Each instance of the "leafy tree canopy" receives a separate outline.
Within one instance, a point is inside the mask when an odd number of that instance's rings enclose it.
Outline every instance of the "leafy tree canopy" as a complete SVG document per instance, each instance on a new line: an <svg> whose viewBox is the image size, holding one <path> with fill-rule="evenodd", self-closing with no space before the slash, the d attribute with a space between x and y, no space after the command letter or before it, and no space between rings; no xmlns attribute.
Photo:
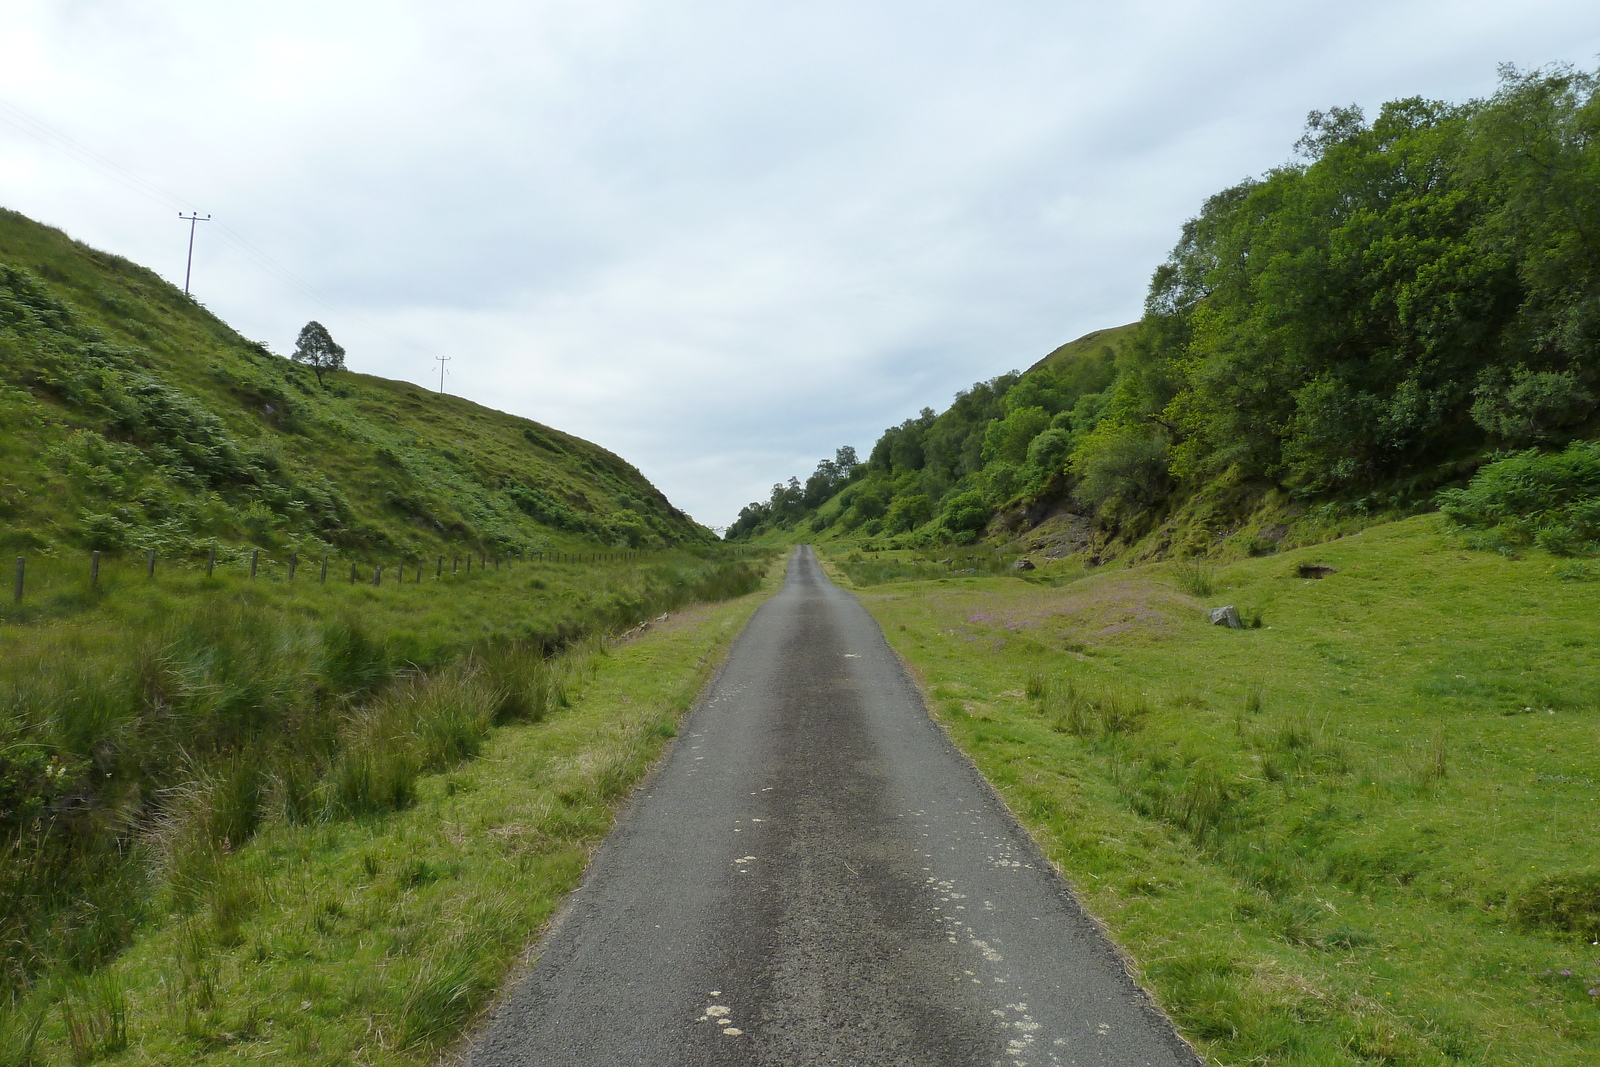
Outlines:
<svg viewBox="0 0 1600 1067"><path fill-rule="evenodd" d="M312 320L305 325L299 333L291 358L297 362L304 363L312 367L321 385L324 371L345 369L345 349L334 341L327 329L319 322Z"/></svg>
<svg viewBox="0 0 1600 1067"><path fill-rule="evenodd" d="M1419 501L1508 448L1557 448L1600 432L1600 74L1561 67L1524 72L1506 66L1493 96L1459 105L1413 97L1386 103L1371 120L1354 105L1313 112L1289 163L1209 197L1152 278L1142 320L1104 346L1092 335L1062 348L1029 371L975 384L939 415L929 410L885 431L831 522L873 534L913 521L936 522L945 534L970 536L985 511L1052 499L1071 500L1109 529L1183 501L1209 483L1283 489L1304 497ZM746 528L805 519L817 506L807 489L797 510L773 507Z"/></svg>

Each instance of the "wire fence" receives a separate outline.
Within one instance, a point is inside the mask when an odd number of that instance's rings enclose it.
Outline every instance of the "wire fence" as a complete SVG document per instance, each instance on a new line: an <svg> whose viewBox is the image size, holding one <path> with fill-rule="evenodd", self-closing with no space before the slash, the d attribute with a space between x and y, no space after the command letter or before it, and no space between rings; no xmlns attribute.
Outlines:
<svg viewBox="0 0 1600 1067"><path fill-rule="evenodd" d="M136 580L154 584L177 574L189 585L197 579L246 578L250 581L388 586L434 583L442 585L516 566L606 566L636 564L671 553L674 549L550 550L495 553L479 550L377 561L326 554L304 556L294 551L279 557L260 550L213 546L203 555L161 557L154 548L136 553L55 553L15 556L10 604L13 610L43 598L104 593L108 587ZM749 550L719 548L717 555L749 555Z"/></svg>

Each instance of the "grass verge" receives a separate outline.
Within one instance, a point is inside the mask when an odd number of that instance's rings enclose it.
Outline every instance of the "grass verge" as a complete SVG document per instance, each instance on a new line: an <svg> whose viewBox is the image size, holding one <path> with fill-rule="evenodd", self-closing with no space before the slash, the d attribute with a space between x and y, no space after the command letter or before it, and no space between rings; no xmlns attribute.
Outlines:
<svg viewBox="0 0 1600 1067"><path fill-rule="evenodd" d="M1600 785L1600 619L1593 584L1572 580L1562 561L1533 550L1522 560L1463 550L1430 515L1272 557L1246 560L1197 576L1171 564L1088 573L1056 588L982 575L871 586L858 593L922 682L932 710L1127 951L1186 1036L1216 1064L1593 1064L1600 1031L1600 867L1592 842ZM1260 627L1233 630L1207 625L1203 609L1231 603Z"/></svg>
<svg viewBox="0 0 1600 1067"><path fill-rule="evenodd" d="M400 688L367 717L383 721L385 707L423 703L416 759L435 753L434 771L413 779L414 800L406 809L375 814L356 806L339 818L302 824L276 818L262 825L244 847L220 850L206 869L160 897L161 913L124 953L97 971L42 980L0 1020L0 1063L221 1063L262 1060L311 1064L401 1064L427 1062L480 1009L579 879L592 850L609 829L618 804L675 733L677 721L763 596L777 586L774 578L759 592L712 606L695 606L616 646L592 639L568 650L560 666L564 698L541 719L479 731L461 724L448 708L483 708L482 694L453 701ZM447 688L484 684L481 676L463 671L440 683ZM462 737L477 737L477 758L459 749Z"/></svg>

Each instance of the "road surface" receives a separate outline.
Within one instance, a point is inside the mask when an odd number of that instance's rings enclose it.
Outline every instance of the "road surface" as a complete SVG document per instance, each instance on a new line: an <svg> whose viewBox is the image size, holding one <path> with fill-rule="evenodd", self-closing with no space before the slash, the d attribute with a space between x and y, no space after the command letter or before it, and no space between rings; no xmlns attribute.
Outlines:
<svg viewBox="0 0 1600 1067"><path fill-rule="evenodd" d="M471 1067L673 1065L846 1065L850 1067L962 1065L1192 1065L1198 1062L1128 977L1108 944L980 777L933 723L875 622L854 597L831 584L807 547L792 556L783 590L758 610L666 758L626 810L529 970L483 1028L466 1056Z"/></svg>

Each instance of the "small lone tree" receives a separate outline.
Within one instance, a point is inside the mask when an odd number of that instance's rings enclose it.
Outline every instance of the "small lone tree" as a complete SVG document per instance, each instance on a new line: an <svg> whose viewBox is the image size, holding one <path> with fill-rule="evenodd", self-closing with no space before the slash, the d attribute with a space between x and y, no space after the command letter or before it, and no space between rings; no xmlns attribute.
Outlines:
<svg viewBox="0 0 1600 1067"><path fill-rule="evenodd" d="M314 320L307 323L299 333L292 359L310 366L316 374L320 386L323 380L323 372L331 370L343 370L345 366L345 350L333 340L326 327Z"/></svg>

